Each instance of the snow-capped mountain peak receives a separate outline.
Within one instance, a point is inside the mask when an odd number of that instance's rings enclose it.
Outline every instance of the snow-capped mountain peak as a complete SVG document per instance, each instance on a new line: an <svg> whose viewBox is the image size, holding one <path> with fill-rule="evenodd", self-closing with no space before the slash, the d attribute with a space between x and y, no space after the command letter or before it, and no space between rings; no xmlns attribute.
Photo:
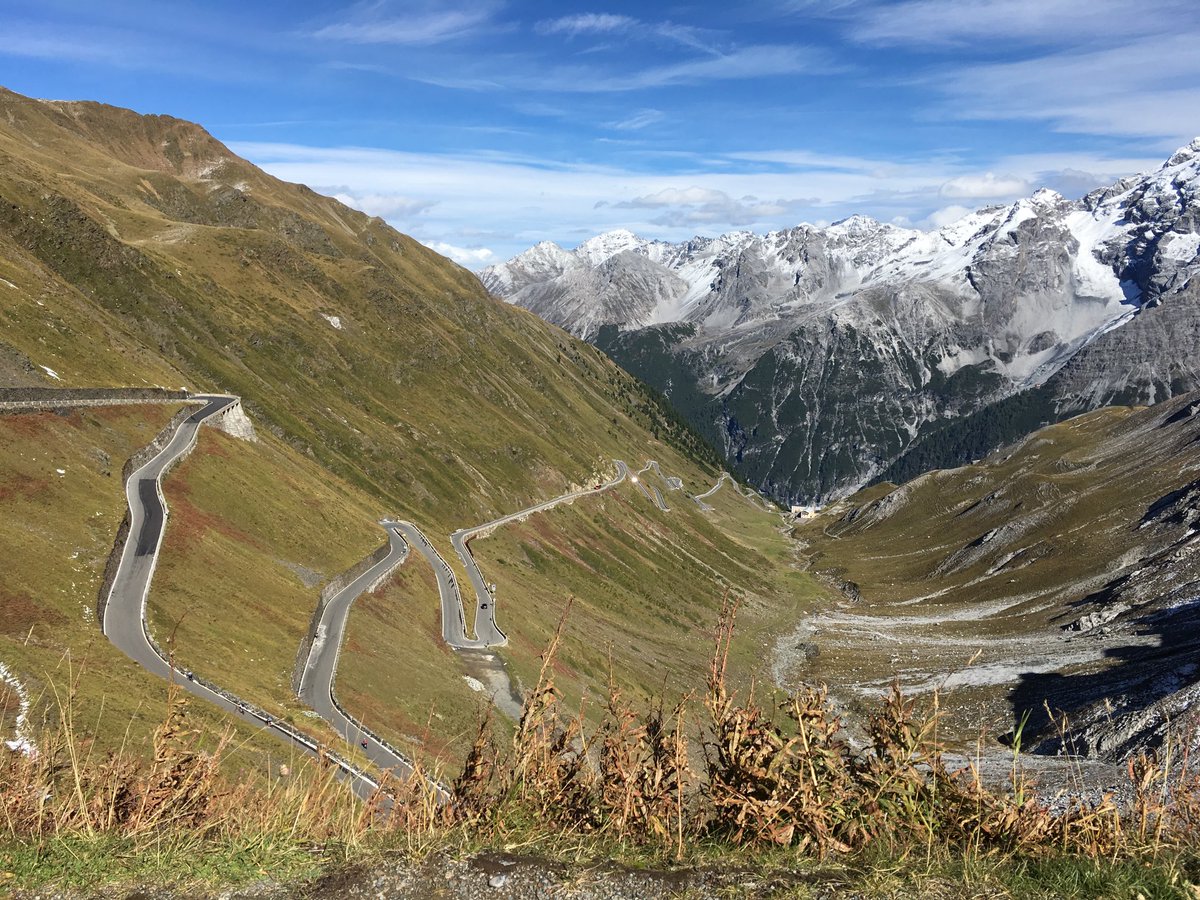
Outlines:
<svg viewBox="0 0 1200 900"><path fill-rule="evenodd" d="M1165 169L1181 165L1200 157L1200 137L1197 137L1188 144L1180 148L1163 164L1162 168Z"/></svg>
<svg viewBox="0 0 1200 900"><path fill-rule="evenodd" d="M1053 385L1053 410L1086 408L1107 402L1151 402L1200 384L1200 143L1197 138L1148 174L1126 177L1075 202L1045 188L1015 202L981 208L935 231L917 231L855 215L824 227L804 224L759 235L743 231L673 243L645 240L623 229L596 236L572 251L544 244L482 275L496 293L585 338L594 339L665 393L682 390L697 425L714 431L733 464L751 465L760 484L782 496L830 496L877 474L939 421L966 415L1019 392ZM687 329L649 328L683 322Z"/></svg>
<svg viewBox="0 0 1200 900"><path fill-rule="evenodd" d="M637 250L649 243L626 229L617 229L600 234L581 243L574 252L577 257L591 265L596 266L619 253L629 250Z"/></svg>
<svg viewBox="0 0 1200 900"><path fill-rule="evenodd" d="M542 241L516 257L487 269L483 279L486 287L495 294L505 295L517 289L523 284L538 281L545 281L560 277L578 262L573 254L551 241Z"/></svg>
<svg viewBox="0 0 1200 900"><path fill-rule="evenodd" d="M855 214L835 222L825 230L830 233L837 233L849 235L860 235L873 233L886 226L873 218L859 214Z"/></svg>
<svg viewBox="0 0 1200 900"><path fill-rule="evenodd" d="M647 240L620 228L587 239L571 252L547 242L483 273L485 284L496 293L580 334L610 323L624 330L672 322L692 322L717 341L724 332L766 327L778 332L790 318L827 305L839 305L866 289L894 291L905 285L921 285L961 298L963 316L983 299L1029 295L1020 305L1005 299L1015 330L1005 340L1019 349L1023 342L1016 335L1036 326L1039 317L1054 321L1031 346L1053 341L1061 350L1128 318L1136 302L1151 302L1164 287L1143 273L1169 273L1172 290L1189 281L1198 268L1193 248L1200 227L1200 137L1172 155L1162 169L1126 179L1075 202L1046 187L1010 204L985 207L933 232L917 231L856 214L824 227L805 224L761 235L738 229L713 238L699 237L677 244ZM1026 378L1037 367L1018 360L1018 350L996 351L995 366ZM1054 313L1038 308L1051 296L1059 298ZM638 290L640 298L623 297L621 290ZM586 280L576 270L592 272Z"/></svg>

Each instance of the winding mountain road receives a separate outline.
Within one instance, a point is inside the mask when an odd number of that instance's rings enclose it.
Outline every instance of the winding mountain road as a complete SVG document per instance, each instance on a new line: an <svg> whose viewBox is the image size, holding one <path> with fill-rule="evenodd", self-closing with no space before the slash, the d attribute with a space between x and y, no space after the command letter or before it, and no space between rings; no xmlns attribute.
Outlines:
<svg viewBox="0 0 1200 900"><path fill-rule="evenodd" d="M713 508L703 501L713 495L722 485L728 481L738 495L767 512L774 512L778 511L759 493L751 489L742 490L728 472L722 472L715 485L707 491L691 497L704 511L709 511Z"/></svg>
<svg viewBox="0 0 1200 900"><path fill-rule="evenodd" d="M619 460L614 460L618 472L614 478L593 488L587 488L565 494L472 528L457 530L451 536L452 546L465 568L476 595L475 634L473 646L482 647L501 646L507 643L507 637L498 627L495 620L495 600L469 548L470 540L489 534L497 528L583 497L602 493L615 487L624 481L629 472L627 464Z"/></svg>
<svg viewBox="0 0 1200 900"><path fill-rule="evenodd" d="M350 607L359 596L374 589L408 558L409 547L397 525L384 519L381 523L389 537L390 549L386 556L331 598L326 605L301 676L299 698L324 719L350 744L359 746L375 766L404 780L412 774L413 766L405 756L345 711L337 701L334 686L339 657ZM438 790L444 800L447 795L439 785Z"/></svg>
<svg viewBox="0 0 1200 900"><path fill-rule="evenodd" d="M470 550L470 542L504 525L582 497L609 491L631 476L626 462L614 459L617 474L605 483L565 494L451 535L451 543L467 572L476 596L474 637L468 635L461 592L451 567L419 528L409 521L384 519L380 523L389 536L389 553L327 601L300 678L299 697L350 743L359 746L376 767L404 779L414 771L410 761L342 709L334 691L337 665L350 607L359 596L372 589L406 560L412 546L429 560L437 576L444 641L456 650L484 650L507 643L507 637L496 623L495 598ZM160 485L166 471L195 446L200 425L239 401L237 397L225 395L199 395L192 401L203 406L184 420L159 453L131 474L125 486L131 526L104 609L102 631L115 645L146 670L178 685L247 723L257 725L297 749L317 757L322 755L316 741L193 673L176 668L152 640L146 624L145 608L169 513ZM369 798L379 789L379 782L335 754L325 753L360 797ZM664 476L657 462L651 460L638 474L654 469L671 490L682 489L682 479ZM641 490L663 511L669 510L658 488L649 489L634 476ZM729 476L725 472L713 488L694 499L699 503L718 489ZM442 786L435 786L442 800L449 798Z"/></svg>
<svg viewBox="0 0 1200 900"><path fill-rule="evenodd" d="M494 599L469 548L469 541L501 526L576 499L609 490L628 478L628 466L616 459L617 476L593 488L570 492L470 529L461 529L451 534L451 542L467 570L476 594L476 636L467 636L464 607L458 582L451 568L424 533L411 521L384 519L380 523L389 536L390 552L328 601L318 623L317 632L301 673L299 697L351 743L357 743L376 766L406 778L413 771L409 760L339 706L334 688L337 665L350 607L360 595L372 589L407 559L410 546L426 557L434 571L438 585L443 638L454 650L484 650L507 643L507 637L496 624ZM448 795L439 787L443 800Z"/></svg>
<svg viewBox="0 0 1200 900"><path fill-rule="evenodd" d="M669 512L670 508L666 503L661 492L656 486L650 485L640 477L653 468L670 489L676 489L674 482L678 482L678 487L682 487L682 480L677 478L670 479L663 475L661 469L656 461L648 461L646 465L637 472L633 480L644 496L657 506L660 511Z"/></svg>
<svg viewBox="0 0 1200 900"><path fill-rule="evenodd" d="M130 530L107 598L101 628L110 641L144 669L183 688L245 722L260 727L296 749L318 758L321 754L317 742L236 697L186 671L174 667L151 639L145 619L145 606L159 554L169 512L161 491L161 480L166 470L194 447L201 423L239 401L237 397L222 395L199 395L193 398L204 406L186 418L159 453L131 474L124 488L130 512ZM326 754L360 797L369 797L378 789L378 782L336 755Z"/></svg>
<svg viewBox="0 0 1200 900"><path fill-rule="evenodd" d="M643 471L654 470L671 491L682 490L683 486L682 478L675 476L668 476L663 473L660 464L654 460L649 460Z"/></svg>

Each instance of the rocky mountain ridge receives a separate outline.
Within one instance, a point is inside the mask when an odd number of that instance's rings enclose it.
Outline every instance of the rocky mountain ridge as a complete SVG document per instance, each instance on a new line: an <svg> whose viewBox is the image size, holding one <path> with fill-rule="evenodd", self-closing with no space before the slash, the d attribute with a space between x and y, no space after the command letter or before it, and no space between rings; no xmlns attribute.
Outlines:
<svg viewBox="0 0 1200 900"><path fill-rule="evenodd" d="M878 476L941 426L1058 379L1035 424L1108 402L1154 402L1196 386L1192 298L1200 261L1200 145L1200 138L1173 154L1157 171L1121 180L1073 202L1045 188L1012 204L986 207L929 233L855 216L826 227L804 225L763 235L741 232L671 244L617 231L596 236L570 252L548 242L480 274L488 290L602 347L630 371L667 393L747 477L782 500L825 500ZM1146 313L1167 306L1178 306L1167 315Z"/></svg>

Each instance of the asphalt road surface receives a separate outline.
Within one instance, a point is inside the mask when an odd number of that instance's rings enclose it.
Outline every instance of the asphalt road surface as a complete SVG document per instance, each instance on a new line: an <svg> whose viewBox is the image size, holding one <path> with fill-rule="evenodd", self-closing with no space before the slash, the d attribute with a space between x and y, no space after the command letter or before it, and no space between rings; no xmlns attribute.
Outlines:
<svg viewBox="0 0 1200 900"><path fill-rule="evenodd" d="M451 535L452 546L466 569L476 596L474 647L500 646L507 643L507 637L496 624L496 599L485 580L469 548L470 541L476 537L489 533L496 528L582 497L602 493L620 484L628 475L628 466L622 461L616 459L617 475L611 480L594 487L568 493L472 528L458 530ZM459 606L460 618L463 614L460 598ZM445 618L445 607L443 603L443 615Z"/></svg>
<svg viewBox="0 0 1200 900"><path fill-rule="evenodd" d="M389 537L390 549L387 555L328 601L322 615L301 679L299 698L322 717L351 745L359 747L375 766L402 779L409 777L413 770L410 761L359 722L345 713L337 703L334 692L337 665L349 611L353 602L406 560L410 548L395 523L384 521L383 526Z"/></svg>
<svg viewBox="0 0 1200 900"><path fill-rule="evenodd" d="M663 473L659 463L652 460L647 463L646 470L653 468L667 486L668 490L681 490L683 487L683 482L681 478L677 476L667 476Z"/></svg>
<svg viewBox="0 0 1200 900"><path fill-rule="evenodd" d="M707 491L701 494L694 496L693 499L699 503L716 492L727 480L731 480L728 473L722 472L715 485Z"/></svg>
<svg viewBox="0 0 1200 900"><path fill-rule="evenodd" d="M126 496L130 511L130 530L106 604L102 624L103 633L123 652L149 672L174 683L247 723L258 726L302 752L318 756L318 746L312 740L190 673L173 666L150 641L145 619L145 607L167 521L168 511L161 493L161 479L165 470L194 447L199 427L204 421L237 401L236 397L207 395L194 398L205 405L182 422L168 443L155 457L131 474L126 484ZM338 766L357 794L364 797L370 796L378 786L376 781L343 761L327 756Z"/></svg>
<svg viewBox="0 0 1200 900"><path fill-rule="evenodd" d="M730 482L735 492L748 501L767 512L778 512L759 492L749 489L743 490L735 483L729 473L723 472L714 486L704 493L691 497L705 510L713 509L703 501L715 493L726 481Z"/></svg>

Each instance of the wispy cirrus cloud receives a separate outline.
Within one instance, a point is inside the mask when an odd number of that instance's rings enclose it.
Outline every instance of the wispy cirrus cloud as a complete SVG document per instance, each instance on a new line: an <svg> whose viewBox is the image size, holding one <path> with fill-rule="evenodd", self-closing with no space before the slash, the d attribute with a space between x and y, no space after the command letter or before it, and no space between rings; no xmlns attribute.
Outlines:
<svg viewBox="0 0 1200 900"><path fill-rule="evenodd" d="M640 130L663 120L666 114L660 110L647 108L639 110L625 118L608 123L607 127L617 130L624 131Z"/></svg>
<svg viewBox="0 0 1200 900"><path fill-rule="evenodd" d="M821 49L791 45L758 45L741 48L729 53L678 62L622 74L599 74L595 77L564 82L556 86L560 90L590 92L617 92L735 80L743 80L810 73L827 74L833 66L831 57Z"/></svg>
<svg viewBox="0 0 1200 900"><path fill-rule="evenodd" d="M726 54L704 57L624 72L599 67L563 66L546 69L490 71L486 74L465 73L460 75L416 74L411 76L414 80L443 87L477 91L530 91L583 94L590 93L620 93L660 88L805 74L831 74L838 70L829 54L819 48L785 45L759 45L746 47Z"/></svg>
<svg viewBox="0 0 1200 900"><path fill-rule="evenodd" d="M1082 133L1163 138L1163 147L1170 147L1200 133L1200 39L1200 17L1194 17L1190 31L1182 21L1177 34L1142 39L1087 52L1061 52L1012 62L965 66L939 88L950 100L946 110L964 118L1034 120L1051 121L1058 130Z"/></svg>
<svg viewBox="0 0 1200 900"><path fill-rule="evenodd" d="M230 52L219 49L206 55L183 52L187 45L187 34L154 33L134 27L95 25L87 21L51 22L23 19L5 15L4 34L0 44L0 56L63 65L76 65L104 70L151 71L166 75L215 81L236 81L246 79L260 69L261 61L258 57L250 58L243 52ZM4 83L11 88L12 82L5 78Z"/></svg>
<svg viewBox="0 0 1200 900"><path fill-rule="evenodd" d="M901 47L926 59L923 66L909 69L906 82L927 94L928 112L938 119L1039 121L1055 131L1138 139L1160 138L1164 148L1200 131L1200 16L1193 0L960 0L850 0L832 8L804 0L778 0L780 11L832 20L850 42L882 48Z"/></svg>
<svg viewBox="0 0 1200 900"><path fill-rule="evenodd" d="M668 21L652 22L621 14L599 13L588 12L568 15L553 19L542 20L535 24L535 30L542 35L561 35L571 38L583 36L620 36L634 39L653 40L663 40L708 53L719 54L718 48L720 33L715 30L680 24Z"/></svg>
<svg viewBox="0 0 1200 900"><path fill-rule="evenodd" d="M600 81L596 89L611 90L632 90L642 88L694 84L710 81L739 80L809 73L827 73L832 66L832 58L821 49L794 45L758 45L741 48L726 54L644 69L627 75L613 76Z"/></svg>
<svg viewBox="0 0 1200 900"><path fill-rule="evenodd" d="M754 151L736 151L728 154L729 158L741 161L759 163L786 169L860 173L880 177L887 177L936 171L938 163L927 158L917 163L907 162L900 159L887 159L815 152L803 149L777 149Z"/></svg>
<svg viewBox="0 0 1200 900"><path fill-rule="evenodd" d="M581 13L538 22L534 28L540 33L547 35L562 34L573 37L583 34L608 33L627 30L637 24L637 20L628 16L615 14Z"/></svg>
<svg viewBox="0 0 1200 900"><path fill-rule="evenodd" d="M493 24L498 5L490 2L478 2L456 7L439 4L407 9L395 14L388 12L386 6L380 3L360 4L347 19L326 25L311 32L314 38L363 44L425 45L446 42L475 33Z"/></svg>
<svg viewBox="0 0 1200 900"><path fill-rule="evenodd" d="M797 23L817 19L848 43L872 47L885 55L900 47L906 56L901 83L924 96L924 114L932 123L957 119L977 122L1036 121L1045 131L1109 136L1129 140L1159 139L1164 149L1200 131L1200 11L1193 0L868 0L762 0L779 15Z"/></svg>
<svg viewBox="0 0 1200 900"><path fill-rule="evenodd" d="M1014 40L1037 45L1060 45L1068 41L1097 38L1119 43L1133 37L1163 32L1165 23L1195 19L1195 4L1189 0L1104 0L985 0L981 3L958 0L906 0L898 3L861 3L848 8L856 21L850 35L860 41L882 44L965 44L986 41L989 48L996 40Z"/></svg>
<svg viewBox="0 0 1200 900"><path fill-rule="evenodd" d="M122 68L138 68L147 67L144 60L131 59L129 54L118 45L97 41L93 38L77 38L61 35L39 34L19 31L15 34L9 31L4 42L3 54L37 59L108 64Z"/></svg>

